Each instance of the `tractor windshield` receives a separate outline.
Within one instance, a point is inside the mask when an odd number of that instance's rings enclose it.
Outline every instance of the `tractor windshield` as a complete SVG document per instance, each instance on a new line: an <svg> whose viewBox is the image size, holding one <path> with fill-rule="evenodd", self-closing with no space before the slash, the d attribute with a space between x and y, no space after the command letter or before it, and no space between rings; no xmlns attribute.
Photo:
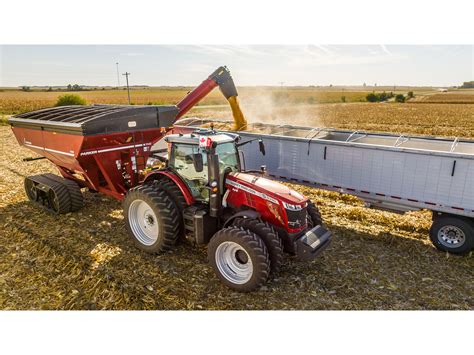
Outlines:
<svg viewBox="0 0 474 355"><path fill-rule="evenodd" d="M238 153L234 143L229 142L227 143L219 144L216 148L216 153L219 159L219 168L220 176L223 177L226 171L236 172L240 171L240 163Z"/></svg>

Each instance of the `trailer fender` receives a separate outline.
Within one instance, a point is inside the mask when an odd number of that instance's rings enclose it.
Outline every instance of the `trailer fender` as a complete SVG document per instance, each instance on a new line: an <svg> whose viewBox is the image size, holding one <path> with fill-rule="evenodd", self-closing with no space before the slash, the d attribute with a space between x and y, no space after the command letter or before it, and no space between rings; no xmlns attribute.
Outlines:
<svg viewBox="0 0 474 355"><path fill-rule="evenodd" d="M145 180L143 181L144 185L145 183L165 177L169 179L175 183L179 188L185 199L187 204L190 205L194 204L195 201L188 187L177 175L172 173L169 171L155 171L146 176Z"/></svg>
<svg viewBox="0 0 474 355"><path fill-rule="evenodd" d="M228 218L224 224L223 228L227 227L227 226L231 225L234 220L239 217L243 217L253 219L259 219L261 216L259 212L252 210L245 210L236 213L229 218Z"/></svg>

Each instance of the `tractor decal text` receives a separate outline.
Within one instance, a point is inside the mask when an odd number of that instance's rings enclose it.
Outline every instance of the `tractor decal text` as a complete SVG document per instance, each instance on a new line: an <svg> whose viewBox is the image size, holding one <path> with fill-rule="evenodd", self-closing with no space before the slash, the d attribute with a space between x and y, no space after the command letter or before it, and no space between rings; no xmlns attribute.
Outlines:
<svg viewBox="0 0 474 355"><path fill-rule="evenodd" d="M277 200L263 193L257 191L253 189L234 181L229 179L227 179L225 184L229 184L229 185L242 190L249 193L260 197L275 204L279 204Z"/></svg>

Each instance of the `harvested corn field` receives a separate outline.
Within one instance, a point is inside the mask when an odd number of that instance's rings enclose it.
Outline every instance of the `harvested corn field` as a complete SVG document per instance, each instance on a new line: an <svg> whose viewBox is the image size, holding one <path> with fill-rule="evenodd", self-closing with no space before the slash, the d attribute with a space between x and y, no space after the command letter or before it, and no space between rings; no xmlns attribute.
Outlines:
<svg viewBox="0 0 474 355"><path fill-rule="evenodd" d="M407 103L403 104L387 103L356 103L284 106L275 105L255 106L243 102L242 105L244 113L250 122L259 122L335 128L352 130L385 132L397 134L407 134L474 138L474 104L413 104ZM225 107L216 108L206 107L192 110L190 116L231 120L232 116L229 108Z"/></svg>
<svg viewBox="0 0 474 355"><path fill-rule="evenodd" d="M319 204L323 217L333 233L333 244L312 263L297 262L291 257L286 257L281 273L258 291L250 294L242 294L231 291L219 282L207 262L206 250L183 243L171 252L156 256L148 255L136 249L126 232L120 203L102 195L85 192L85 209L72 214L54 216L28 203L23 190L24 176L57 171L47 161L22 162L22 158L31 156L31 151L19 147L8 127L0 127L2 154L0 158L0 201L1 219L0 246L3 257L0 263L0 308L5 309L472 309L474 305L474 262L472 255L458 257L436 251L427 238L431 215L427 212L412 212L402 216L390 213L365 209L360 201L350 196L292 185Z"/></svg>

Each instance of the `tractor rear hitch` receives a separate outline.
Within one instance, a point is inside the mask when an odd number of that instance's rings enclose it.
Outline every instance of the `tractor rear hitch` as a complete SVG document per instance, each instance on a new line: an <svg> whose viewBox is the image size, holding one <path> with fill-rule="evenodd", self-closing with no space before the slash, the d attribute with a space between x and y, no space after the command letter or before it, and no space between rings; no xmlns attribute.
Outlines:
<svg viewBox="0 0 474 355"><path fill-rule="evenodd" d="M332 233L321 225L317 225L317 226L308 231L300 237L295 241L296 250L296 254L298 259L304 261L308 261L312 260L319 255L322 251L328 247L331 241Z"/></svg>

